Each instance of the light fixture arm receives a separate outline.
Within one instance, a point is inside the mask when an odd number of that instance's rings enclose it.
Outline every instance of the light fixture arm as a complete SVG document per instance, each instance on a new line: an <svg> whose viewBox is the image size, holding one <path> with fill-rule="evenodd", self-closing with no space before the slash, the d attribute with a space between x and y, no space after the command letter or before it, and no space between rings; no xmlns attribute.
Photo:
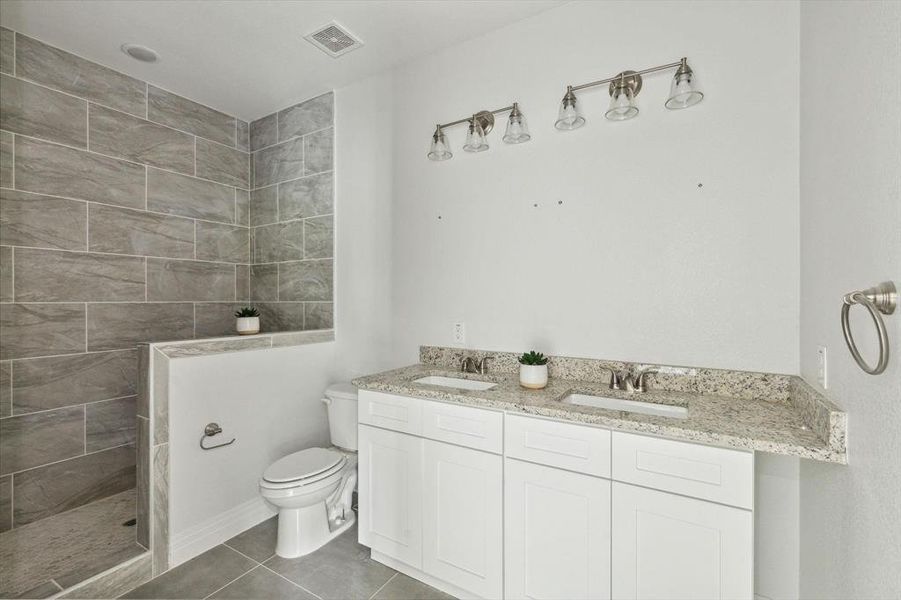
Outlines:
<svg viewBox="0 0 901 600"><path fill-rule="evenodd" d="M461 119L438 125L438 129L442 129L465 123L468 123L474 120L482 125L486 133L493 127L495 115L516 110L518 113L518 103L515 102L509 106L491 111L483 110ZM490 125L486 127L484 123L490 121Z"/></svg>
<svg viewBox="0 0 901 600"><path fill-rule="evenodd" d="M674 68L686 69L690 72L690 68L687 65L687 58L683 57L679 61L645 69L632 73L633 76L639 76ZM567 86L567 94L565 98L571 95L573 92L610 83L622 78L623 73L620 73L611 77L574 86Z"/></svg>

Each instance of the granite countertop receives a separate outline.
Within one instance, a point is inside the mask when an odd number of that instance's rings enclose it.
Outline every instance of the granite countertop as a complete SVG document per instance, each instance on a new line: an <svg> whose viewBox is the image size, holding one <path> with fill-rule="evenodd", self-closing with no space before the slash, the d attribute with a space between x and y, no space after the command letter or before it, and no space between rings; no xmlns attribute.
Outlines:
<svg viewBox="0 0 901 600"><path fill-rule="evenodd" d="M528 414L627 431L652 434L712 445L801 457L820 461L847 464L844 442L844 420L840 419L841 431L835 431L807 422L809 418L796 402L784 400L749 399L715 394L651 389L641 394L612 390L605 384L595 381L551 377L545 390L532 390L521 387L515 373L496 373L482 376L464 373L432 364L418 364L359 378L352 381L358 388L515 413ZM572 392L687 407L688 418L662 417L562 403L561 399ZM416 383L412 380L430 375L463 378L496 382L497 386L485 391L466 390Z"/></svg>

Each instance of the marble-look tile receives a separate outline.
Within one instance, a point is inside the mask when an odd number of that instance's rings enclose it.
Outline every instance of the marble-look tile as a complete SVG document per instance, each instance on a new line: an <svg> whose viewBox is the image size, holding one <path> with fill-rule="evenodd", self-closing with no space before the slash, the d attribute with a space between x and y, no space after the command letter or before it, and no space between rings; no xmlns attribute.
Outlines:
<svg viewBox="0 0 901 600"><path fill-rule="evenodd" d="M128 562L121 565L119 565L107 572L61 595L60 599L71 600L87 600L105 598L117 598L121 595L148 581L151 576L151 558L148 552Z"/></svg>
<svg viewBox="0 0 901 600"><path fill-rule="evenodd" d="M242 337L234 336L230 338L205 341L197 341L190 344L165 346L162 351L166 356L173 359L227 353L271 348L271 339L267 336L252 336Z"/></svg>
<svg viewBox="0 0 901 600"><path fill-rule="evenodd" d="M11 361L2 361L0 364L0 418L11 416L12 410L12 365Z"/></svg>
<svg viewBox="0 0 901 600"><path fill-rule="evenodd" d="M146 548L150 549L150 489L151 455L150 419L137 415L135 419L136 425L136 522L136 541ZM148 580L150 566L148 557ZM131 586L125 590L131 589L136 586Z"/></svg>
<svg viewBox="0 0 901 600"><path fill-rule="evenodd" d="M143 117L145 113L145 86L144 82L25 36L18 34L16 40L16 75L88 100L99 102L110 107Z"/></svg>
<svg viewBox="0 0 901 600"><path fill-rule="evenodd" d="M149 419L150 417L150 355L151 349L149 344L145 342L137 344L137 362L136 367L137 371L135 379L136 383L136 390L135 394L137 398L136 409L136 415Z"/></svg>
<svg viewBox="0 0 901 600"><path fill-rule="evenodd" d="M153 376L151 384L152 388L152 427L153 445L166 444L169 440L169 360L167 356L154 348L152 358L153 367L152 372Z"/></svg>
<svg viewBox="0 0 901 600"><path fill-rule="evenodd" d="M254 188L264 187L281 182L298 178L304 175L304 143L302 138L296 138L253 153Z"/></svg>
<svg viewBox="0 0 901 600"><path fill-rule="evenodd" d="M5 245L61 249L66 250L85 250L87 241L87 204L83 202L5 189L0 189L0 242Z"/></svg>
<svg viewBox="0 0 901 600"><path fill-rule="evenodd" d="M240 265L236 265L236 293L235 297L236 301L241 302L249 301L251 297L250 292L251 265Z"/></svg>
<svg viewBox="0 0 901 600"><path fill-rule="evenodd" d="M90 251L173 258L194 258L194 221L185 218L92 204L88 210L89 234L89 247Z"/></svg>
<svg viewBox="0 0 901 600"><path fill-rule="evenodd" d="M14 39L15 33L11 30L0 27L0 72L8 74L13 74L14 68Z"/></svg>
<svg viewBox="0 0 901 600"><path fill-rule="evenodd" d="M151 533L152 575L155 577L168 570L169 532L169 450L168 443L152 447L151 453L152 485L151 494L152 498Z"/></svg>
<svg viewBox="0 0 901 600"><path fill-rule="evenodd" d="M103 301L143 301L145 295L144 258L101 254L20 248L15 252L15 288L17 300L21 302L80 302Z"/></svg>
<svg viewBox="0 0 901 600"><path fill-rule="evenodd" d="M0 131L0 187L9 188L13 187L13 165L14 143L14 137L12 133Z"/></svg>
<svg viewBox="0 0 901 600"><path fill-rule="evenodd" d="M151 342L181 339L189 339L193 337L193 305L188 303L105 303L88 305L87 324L88 347L89 351L113 350L131 348L141 342Z"/></svg>
<svg viewBox="0 0 901 600"><path fill-rule="evenodd" d="M253 228L253 263L266 263L304 259L303 241L304 229L303 221L292 221L283 223L276 223Z"/></svg>
<svg viewBox="0 0 901 600"><path fill-rule="evenodd" d="M0 246L0 302L12 302L14 297L13 290L13 248L6 246Z"/></svg>
<svg viewBox="0 0 901 600"><path fill-rule="evenodd" d="M334 330L318 330L320 331L288 332L278 333L274 332L272 336L272 347L284 347L331 342L335 340Z"/></svg>
<svg viewBox="0 0 901 600"><path fill-rule="evenodd" d="M147 301L234 301L235 291L235 267L229 264L182 260L175 260L147 258Z"/></svg>
<svg viewBox="0 0 901 600"><path fill-rule="evenodd" d="M136 398L132 397L96 402L85 405L85 452L93 452L127 444L134 444L136 437L136 416L135 412Z"/></svg>
<svg viewBox="0 0 901 600"><path fill-rule="evenodd" d="M331 258L333 255L334 247L333 216L329 216L317 217L304 220L304 257L308 259L315 258Z"/></svg>
<svg viewBox="0 0 901 600"><path fill-rule="evenodd" d="M252 301L265 301L274 302L278 300L278 264L261 264L259 265L251 265L250 292Z"/></svg>
<svg viewBox="0 0 901 600"><path fill-rule="evenodd" d="M250 126L248 122L238 119L236 121L236 148L248 153L250 150Z"/></svg>
<svg viewBox="0 0 901 600"><path fill-rule="evenodd" d="M250 148L252 152L272 145L278 143L277 118L277 113L273 113L260 119L253 121L250 125Z"/></svg>
<svg viewBox="0 0 901 600"><path fill-rule="evenodd" d="M193 177L151 168L147 170L147 209L151 211L222 222L231 223L235 222L235 191L233 187Z"/></svg>
<svg viewBox="0 0 901 600"><path fill-rule="evenodd" d="M283 141L287 139L304 135L333 126L334 120L333 108L334 104L333 94L330 92L298 104L278 112L279 141Z"/></svg>
<svg viewBox="0 0 901 600"><path fill-rule="evenodd" d="M220 545L182 564L128 593L122 598L153 599L201 599L207 597L257 566L256 562L223 545Z"/></svg>
<svg viewBox="0 0 901 600"><path fill-rule="evenodd" d="M248 529L224 542L228 546L258 562L264 562L275 554L276 540L277 542L278 519L276 515Z"/></svg>
<svg viewBox="0 0 901 600"><path fill-rule="evenodd" d="M333 152L333 128L328 129L304 136L303 140L304 146L304 171L306 175L314 174L332 170L334 165Z"/></svg>
<svg viewBox="0 0 901 600"><path fill-rule="evenodd" d="M83 100L30 83L10 76L2 75L0 81L0 128L10 132L26 135L79 147L87 147L87 128L86 123L87 103Z"/></svg>
<svg viewBox="0 0 901 600"><path fill-rule="evenodd" d="M334 327L334 305L330 302L310 302L305 304L304 329L311 330L326 329L330 329Z"/></svg>
<svg viewBox="0 0 901 600"><path fill-rule="evenodd" d="M332 260L314 260L279 264L279 301L331 301L333 296L333 267Z"/></svg>
<svg viewBox="0 0 901 600"><path fill-rule="evenodd" d="M41 583L23 592L12 595L3 594L4 597L26 598L30 599L43 598L49 598L61 591L62 588L52 580Z"/></svg>
<svg viewBox="0 0 901 600"><path fill-rule="evenodd" d="M304 304L301 302L275 302L273 303L259 303L255 305L259 310L261 314L261 332L299 331L304 329Z"/></svg>
<svg viewBox="0 0 901 600"><path fill-rule="evenodd" d="M0 350L0 360L76 353L85 351L85 309L83 304L0 304L0 336L3 340Z"/></svg>
<svg viewBox="0 0 901 600"><path fill-rule="evenodd" d="M188 174L194 174L194 137L179 131L142 119L127 114L91 104L89 108L89 130L90 150L135 161L140 163Z"/></svg>
<svg viewBox="0 0 901 600"><path fill-rule="evenodd" d="M0 533L9 530L12 526L12 476L4 476L0 478Z"/></svg>
<svg viewBox="0 0 901 600"><path fill-rule="evenodd" d="M401 573L397 573L392 579L373 596L371 600L408 600L412 599L421 600L454 600L454 597L449 595Z"/></svg>
<svg viewBox="0 0 901 600"><path fill-rule="evenodd" d="M250 193L250 225L256 226L269 224L279 222L278 186L274 185L266 187L252 190Z"/></svg>
<svg viewBox="0 0 901 600"><path fill-rule="evenodd" d="M21 471L84 454L84 407L76 406L26 415L7 418L0 421L0 475Z"/></svg>
<svg viewBox="0 0 901 600"><path fill-rule="evenodd" d="M196 144L196 176L245 189L249 188L249 155L245 152L197 137Z"/></svg>
<svg viewBox="0 0 901 600"><path fill-rule="evenodd" d="M250 229L243 226L197 221L196 226L196 259L235 263L250 263L251 258L250 247Z"/></svg>
<svg viewBox="0 0 901 600"><path fill-rule="evenodd" d="M258 566L252 570L209 597L213 599L225 599L244 600L248 598L253 598L257 600L316 600L318 598L263 566Z"/></svg>
<svg viewBox="0 0 901 600"><path fill-rule="evenodd" d="M15 181L17 189L53 195L70 197L126 207L143 209L145 205L145 168L140 165L62 146L19 137L15 144Z"/></svg>
<svg viewBox="0 0 901 600"><path fill-rule="evenodd" d="M216 110L183 97L150 85L148 89L148 107L147 118L152 121L194 134L198 136L224 144L235 146L236 140L236 122L235 118Z"/></svg>
<svg viewBox="0 0 901 600"><path fill-rule="evenodd" d="M333 192L333 172L326 172L279 184L279 215L282 220L286 220L330 214L334 213Z"/></svg>
<svg viewBox="0 0 901 600"><path fill-rule="evenodd" d="M234 313L241 308L242 304L218 302L220 303L195 303L195 338L201 338L230 336L236 334L236 320Z"/></svg>
<svg viewBox="0 0 901 600"><path fill-rule="evenodd" d="M251 206L251 200L250 191L237 188L235 188L235 207L236 217L235 222L240 225L249 226L250 224Z"/></svg>
<svg viewBox="0 0 901 600"><path fill-rule="evenodd" d="M55 357L38 358L16 361L12 384L13 392L13 414L20 414L134 395L136 391L136 374L137 359L135 350L116 351L80 354Z"/></svg>

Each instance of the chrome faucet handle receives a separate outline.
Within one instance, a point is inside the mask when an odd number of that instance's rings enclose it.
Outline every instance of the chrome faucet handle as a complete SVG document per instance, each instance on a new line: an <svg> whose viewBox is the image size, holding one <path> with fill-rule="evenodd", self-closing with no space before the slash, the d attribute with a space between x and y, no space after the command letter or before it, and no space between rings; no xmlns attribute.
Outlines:
<svg viewBox="0 0 901 600"><path fill-rule="evenodd" d="M484 375L488 373L488 361L493 360L493 357L489 356L485 356L479 361L477 366L479 374Z"/></svg>
<svg viewBox="0 0 901 600"><path fill-rule="evenodd" d="M609 388L612 390L622 390L622 382L620 376L614 369L610 369L610 373Z"/></svg>
<svg viewBox="0 0 901 600"><path fill-rule="evenodd" d="M631 374L627 374L622 378L623 382L624 390L630 393L638 391L636 387L635 381Z"/></svg>
<svg viewBox="0 0 901 600"><path fill-rule="evenodd" d="M647 387L646 377L648 374L659 373L658 369L652 367L648 367L639 370L636 374L634 380L634 387L636 392L647 392Z"/></svg>

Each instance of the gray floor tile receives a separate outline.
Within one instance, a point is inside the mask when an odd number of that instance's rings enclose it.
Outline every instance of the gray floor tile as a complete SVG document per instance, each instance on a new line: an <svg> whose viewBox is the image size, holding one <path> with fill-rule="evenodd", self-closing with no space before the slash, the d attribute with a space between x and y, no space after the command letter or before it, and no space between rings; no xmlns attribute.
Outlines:
<svg viewBox="0 0 901 600"><path fill-rule="evenodd" d="M277 515L241 533L225 542L225 544L251 558L260 562L264 562L275 554L278 522Z"/></svg>
<svg viewBox="0 0 901 600"><path fill-rule="evenodd" d="M275 571L325 600L368 599L394 575L394 570L370 559L369 549L357 543L357 529L353 528L313 553L296 559L285 559L277 556L268 560L265 565Z"/></svg>
<svg viewBox="0 0 901 600"><path fill-rule="evenodd" d="M372 597L372 600L453 600L453 597L401 573L399 573Z"/></svg>
<svg viewBox="0 0 901 600"><path fill-rule="evenodd" d="M61 588L52 581L46 581L29 590L24 592L19 595L15 596L16 598L39 599L48 598L59 592Z"/></svg>
<svg viewBox="0 0 901 600"><path fill-rule="evenodd" d="M262 566L260 566L213 594L210 598L219 599L229 599L242 600L246 599L265 600L315 600L315 597L294 584Z"/></svg>
<svg viewBox="0 0 901 600"><path fill-rule="evenodd" d="M202 599L233 581L256 566L255 562L227 547L220 545L169 571L124 595L123 598L166 599Z"/></svg>

